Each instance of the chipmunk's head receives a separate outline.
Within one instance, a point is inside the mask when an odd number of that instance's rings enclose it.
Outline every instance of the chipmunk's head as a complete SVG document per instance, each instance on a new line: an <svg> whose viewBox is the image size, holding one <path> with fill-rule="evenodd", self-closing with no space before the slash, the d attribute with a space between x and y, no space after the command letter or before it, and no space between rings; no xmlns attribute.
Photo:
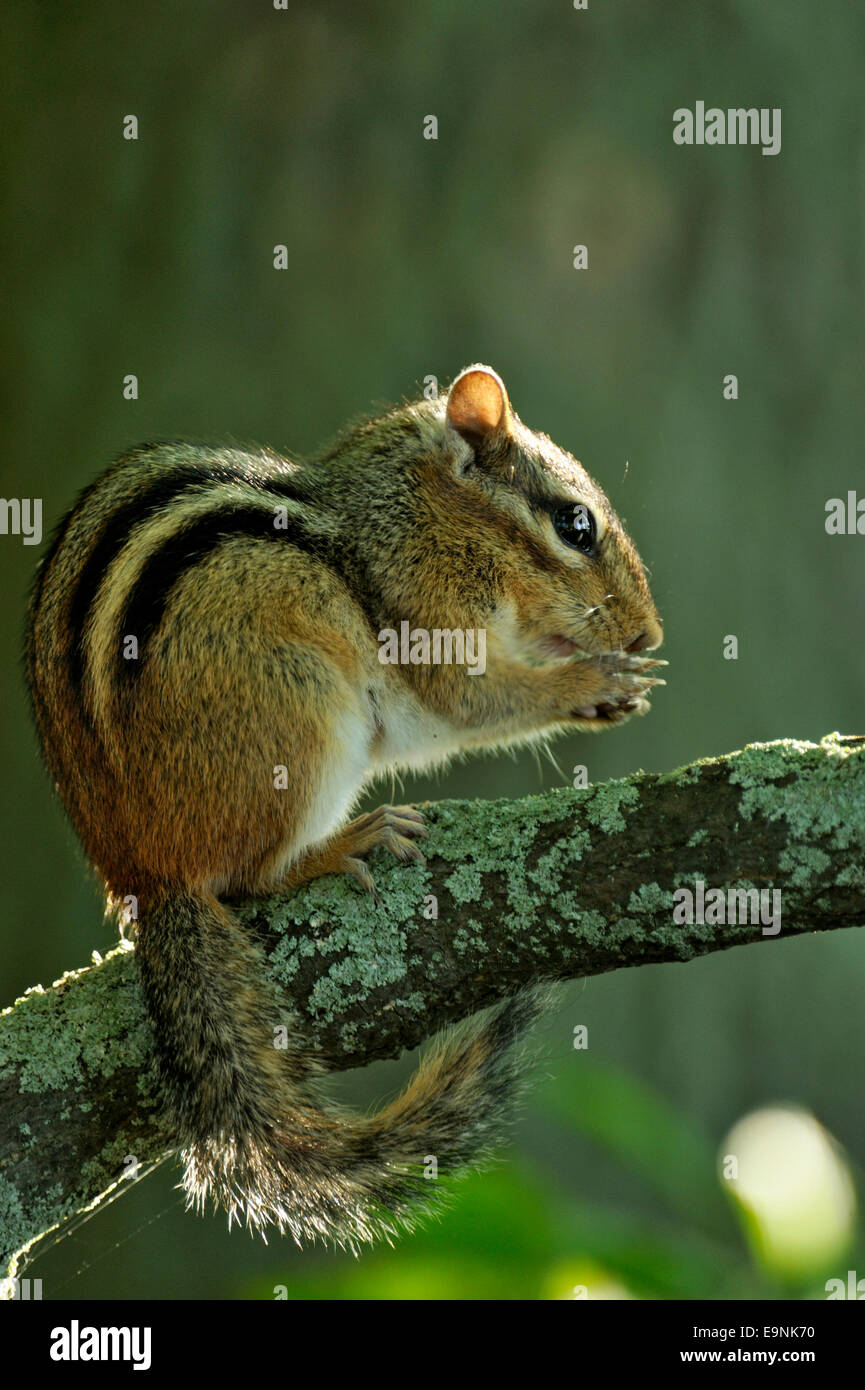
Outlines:
<svg viewBox="0 0 865 1390"><path fill-rule="evenodd" d="M452 436L456 480L479 494L477 526L484 529L491 562L504 579L505 622L511 624L514 643L529 660L558 659L582 652L593 655L616 651L643 652L657 648L663 642L663 630L640 557L604 493L576 460L544 435L528 430L513 412L502 380L490 367L478 365L467 368L452 382L443 419Z"/></svg>

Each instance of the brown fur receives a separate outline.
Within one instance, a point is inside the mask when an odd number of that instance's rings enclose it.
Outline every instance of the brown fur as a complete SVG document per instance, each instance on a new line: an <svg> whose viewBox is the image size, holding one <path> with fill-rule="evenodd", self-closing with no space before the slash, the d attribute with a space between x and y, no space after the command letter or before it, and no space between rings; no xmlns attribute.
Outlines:
<svg viewBox="0 0 865 1390"><path fill-rule="evenodd" d="M294 887L325 872L349 872L373 887L361 856L381 844L403 859L417 858L421 819L408 808L388 808L345 825L351 803L385 765L408 765L414 749L386 753L405 719L427 720L452 741L435 763L462 747L533 740L565 727L600 728L644 711L650 662L636 654L659 644L662 633L639 558L602 492L570 455L520 424L495 373L481 367L461 374L445 404L419 401L357 426L317 461L295 464L272 453L165 443L131 451L87 489L62 523L37 577L30 611L28 667L34 710L48 765L82 843L113 899L135 895L139 909L138 950L168 1112L187 1157L186 1189L193 1204L213 1199L257 1228L272 1223L302 1239L327 1236L353 1245L408 1218L436 1187L419 1176L428 1153L452 1172L490 1151L517 1071L510 1045L540 1008L542 995L528 990L444 1045L398 1101L371 1119L343 1115L320 1100L315 1066L296 1038L287 1053L271 1045L278 1012L264 985L257 950L219 899ZM404 620L424 628L486 628L489 638L487 672L474 679L455 666L381 666L377 633ZM592 507L600 538L594 558L570 551L556 537L544 507L578 499ZM579 653L567 661L536 660L531 645L558 633L574 639ZM288 767L290 790L273 785L278 766ZM287 528L273 531L276 507L286 508ZM130 635L140 642L136 659L122 655Z"/></svg>

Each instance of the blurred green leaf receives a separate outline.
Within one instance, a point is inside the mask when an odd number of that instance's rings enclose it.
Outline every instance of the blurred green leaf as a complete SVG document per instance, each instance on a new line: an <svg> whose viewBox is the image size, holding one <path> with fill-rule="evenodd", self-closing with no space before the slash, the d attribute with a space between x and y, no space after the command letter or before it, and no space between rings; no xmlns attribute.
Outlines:
<svg viewBox="0 0 865 1390"><path fill-rule="evenodd" d="M709 1139L675 1109L631 1075L610 1064L580 1054L577 1066L559 1072L541 1094L549 1111L603 1147L629 1169L642 1177L673 1211L707 1231L732 1238L736 1228L717 1176L715 1154Z"/></svg>
<svg viewBox="0 0 865 1390"><path fill-rule="evenodd" d="M589 1297L617 1296L641 1298L703 1298L773 1296L771 1287L760 1281L736 1252L687 1229L634 1218L603 1207L574 1205L566 1196L556 1196L544 1174L511 1167L473 1176L459 1185L457 1198L444 1216L393 1247L362 1254L356 1262L306 1268L284 1285L289 1300L536 1300L573 1298L575 1286L586 1285ZM252 1297L273 1298L272 1288L258 1285L248 1293Z"/></svg>

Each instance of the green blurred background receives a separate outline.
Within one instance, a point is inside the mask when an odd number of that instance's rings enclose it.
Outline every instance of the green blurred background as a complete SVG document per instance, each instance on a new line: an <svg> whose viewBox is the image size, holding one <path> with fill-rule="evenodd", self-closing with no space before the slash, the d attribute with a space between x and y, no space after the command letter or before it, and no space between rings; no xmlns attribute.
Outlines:
<svg viewBox="0 0 865 1390"><path fill-rule="evenodd" d="M667 632L668 681L649 715L602 739L562 739L554 749L560 770L531 756L477 760L439 779L407 778L406 797L518 795L569 782L574 763L586 763L593 781L727 751L756 740L861 731L865 537L825 535L825 501L864 486L863 452L865 121L861 92L865 15L847 2L643 0L573 9L568 0L313 3L113 4L100 0L83 8L7 2L0 53L5 216L2 495L43 497L45 534L79 490L125 445L159 436L227 437L310 453L360 410L414 393L428 373L445 383L469 361L487 361L502 374L521 418L573 451L604 486L641 548ZM805 1205L829 1201L865 1163L863 938L849 932L745 948L691 965L644 968L571 985L544 1035L546 1061L510 1152L493 1172L463 1184L445 1221L360 1259L227 1233L222 1220L184 1217L169 1165L41 1255L28 1270L49 1297L270 1298L278 1285L292 1298L561 1298L586 1285L590 1297L822 1297L825 1278L865 1267L865 1242L849 1197L816 1219L813 1250L779 1254L761 1217L739 1218L714 1170L728 1127L760 1106L788 1102L814 1114L844 1150L810 1168ZM24 606L39 550L2 536L3 755L0 1004L110 945L99 898L36 757L18 658ZM782 151L673 145L672 111L696 104L782 108ZM339 1093L365 1105L386 1096L411 1069L409 1058L340 1079ZM776 1187L800 1150L790 1140L774 1170ZM125 374L139 376L140 400L123 401ZM738 375L739 400L723 400L722 377ZM724 635L739 636L739 660L722 659ZM126 114L139 117L138 142L121 138ZM573 1050L575 1025L589 1026L589 1051ZM791 1196L787 1231L809 1224ZM272 269L273 246L288 246L289 269ZM588 245L589 269L572 269L575 244ZM438 116L439 140L422 138L425 115Z"/></svg>

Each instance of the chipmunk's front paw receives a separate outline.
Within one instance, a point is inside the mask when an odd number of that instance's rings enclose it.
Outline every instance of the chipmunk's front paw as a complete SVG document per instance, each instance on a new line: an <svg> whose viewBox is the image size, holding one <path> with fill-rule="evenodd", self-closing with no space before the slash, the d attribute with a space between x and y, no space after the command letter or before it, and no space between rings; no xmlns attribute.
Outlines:
<svg viewBox="0 0 865 1390"><path fill-rule="evenodd" d="M664 680L647 674L652 668L666 666L668 662L655 658L645 657L620 651L599 656L584 664L590 668L589 686L591 697L572 709L571 718L586 726L596 728L621 723L634 716L648 713L650 706L647 697L652 686L667 684Z"/></svg>
<svg viewBox="0 0 865 1390"><path fill-rule="evenodd" d="M395 807L384 805L374 811L360 816L346 826L341 837L345 851L339 870L355 877L367 891L376 897L375 885L371 872L360 857L379 845L386 848L401 862L413 860L423 865L427 862L419 847L414 842L414 838L428 835L422 814L410 806Z"/></svg>
<svg viewBox="0 0 865 1390"><path fill-rule="evenodd" d="M283 891L293 891L308 882L328 874L347 874L353 877L377 900L374 879L363 858L371 850L379 846L386 848L398 859L404 862L411 860L425 864L425 858L413 839L428 834L422 814L410 806L393 807L385 805L372 812L361 815L348 824L323 846L304 855L291 868L277 886Z"/></svg>

